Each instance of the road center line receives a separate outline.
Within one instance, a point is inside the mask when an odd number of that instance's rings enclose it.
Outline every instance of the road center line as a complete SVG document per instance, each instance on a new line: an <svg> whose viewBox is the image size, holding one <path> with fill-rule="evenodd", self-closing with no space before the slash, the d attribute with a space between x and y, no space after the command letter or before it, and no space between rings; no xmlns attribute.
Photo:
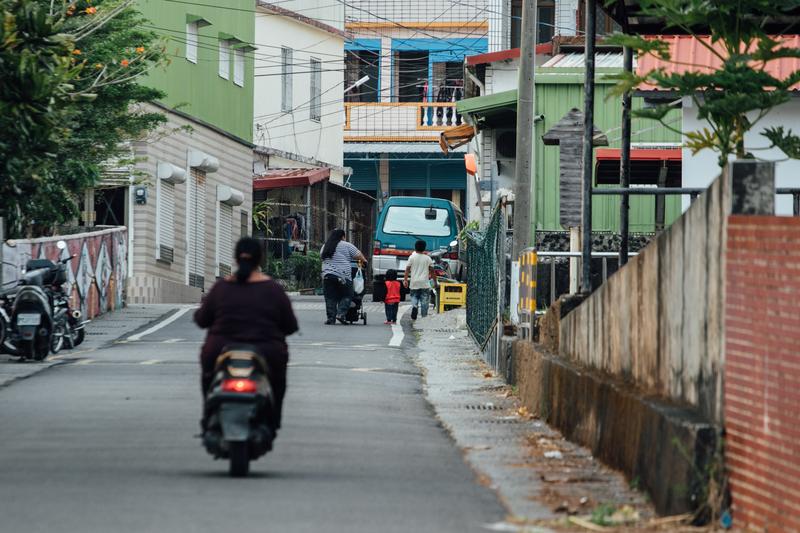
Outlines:
<svg viewBox="0 0 800 533"><path fill-rule="evenodd" d="M153 360L148 360L140 362L141 365L152 365L157 364L161 362L161 360L157 359L151 359Z"/></svg>
<svg viewBox="0 0 800 533"><path fill-rule="evenodd" d="M191 310L197 308L194 306L181 308L170 317L160 322L140 333L130 336L125 339L127 341L138 341L143 337L151 334L161 329L174 322L185 314Z"/></svg>
<svg viewBox="0 0 800 533"><path fill-rule="evenodd" d="M393 334L388 345L391 347L397 347L401 346L405 335L402 326L398 324L393 324L392 329ZM405 306L403 306L398 314L401 319L411 308L410 304Z"/></svg>

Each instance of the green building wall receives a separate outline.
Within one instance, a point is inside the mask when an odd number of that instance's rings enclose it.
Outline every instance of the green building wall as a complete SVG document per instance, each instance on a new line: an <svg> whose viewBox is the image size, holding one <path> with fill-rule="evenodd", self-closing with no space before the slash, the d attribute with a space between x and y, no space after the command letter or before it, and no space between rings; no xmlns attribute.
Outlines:
<svg viewBox="0 0 800 533"><path fill-rule="evenodd" d="M537 115L544 115L544 120L537 123L535 129L536 203L536 225L538 230L562 230L559 220L559 146L544 146L541 137L560 120L572 108L584 109L583 69L543 68L536 71L536 88L535 103ZM615 82L608 77L613 71L598 69L595 98L595 126L608 136L609 147L620 148L622 106L620 97L609 96ZM593 197L593 209L592 222L594 231L619 231L619 196ZM652 120L634 118L632 122L632 142L680 143L681 139L679 134ZM632 196L630 204L630 232L653 232L655 224L655 198ZM665 203L665 221L668 226L681 215L681 200L679 196L668 196ZM681 127L681 111L677 109L664 120L679 131ZM633 98L633 109L643 106L643 98Z"/></svg>
<svg viewBox="0 0 800 533"><path fill-rule="evenodd" d="M214 2L180 2L160 0L139 0L137 4L139 9L151 23L150 29L165 38L170 64L165 67L153 70L144 82L167 93L163 103L228 132L247 141L252 141L254 94L254 54L251 48L246 52L244 86L240 87L233 82L233 55L231 50L229 80L218 76L219 60L218 46L220 38L231 39L252 44L255 38L255 3L251 0L226 0ZM186 21L199 17L211 24L199 28L197 64L186 60Z"/></svg>

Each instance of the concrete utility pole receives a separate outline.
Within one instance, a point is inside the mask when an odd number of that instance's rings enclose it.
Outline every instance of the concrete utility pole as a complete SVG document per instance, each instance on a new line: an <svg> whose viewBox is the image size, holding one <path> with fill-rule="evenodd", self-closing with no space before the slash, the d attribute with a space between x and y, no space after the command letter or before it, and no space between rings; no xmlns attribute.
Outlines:
<svg viewBox="0 0 800 533"><path fill-rule="evenodd" d="M535 220L535 198L532 203L531 184L533 179L534 159L533 137L534 129L534 109L535 86L534 79L536 39L537 35L537 0L522 0L522 18L521 47L518 90L516 158L515 178L514 223L512 261L518 260L520 253L532 244L531 233L531 219Z"/></svg>
<svg viewBox="0 0 800 533"><path fill-rule="evenodd" d="M595 62L596 16L596 0L585 0L585 72L584 95L585 100L584 121L583 170L583 180L582 243L582 266L581 291L587 294L592 293L591 278L592 219L593 153L594 121Z"/></svg>

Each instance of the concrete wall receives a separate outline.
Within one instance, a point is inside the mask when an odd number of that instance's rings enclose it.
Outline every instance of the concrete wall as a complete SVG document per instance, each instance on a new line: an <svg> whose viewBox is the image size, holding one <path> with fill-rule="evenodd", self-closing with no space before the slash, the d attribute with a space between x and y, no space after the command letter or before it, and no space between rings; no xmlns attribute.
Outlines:
<svg viewBox="0 0 800 533"><path fill-rule="evenodd" d="M227 185L243 193L244 199L242 205L233 209L233 242L240 237L241 212L252 213L252 147L174 113L165 113L168 119L161 136L149 142L136 143L137 172L144 176L140 178L147 185L148 197L146 205L132 205L132 231L130 235L132 260L128 289L129 303L190 303L199 301L203 291L188 284L187 257L187 197L190 174L188 150L198 150L219 159L219 170L207 174L205 213L205 290L209 290L216 277L217 185ZM184 170L186 174L186 182L175 185L174 261L169 262L157 259L156 229L158 193L156 168L159 162L171 164Z"/></svg>
<svg viewBox="0 0 800 533"><path fill-rule="evenodd" d="M726 327L725 412L726 438L726 463L730 476L735 526L764 531L800 531L800 444L797 423L800 389L800 315L797 304L800 299L800 218L764 216L730 217L728 228Z"/></svg>
<svg viewBox="0 0 800 533"><path fill-rule="evenodd" d="M671 228L663 233L623 269L616 273L581 305L561 320L558 348L561 355L580 365L613 375L655 396L694 407L709 420L720 423L722 419L722 390L724 282L723 263L726 219L730 197L727 176L714 183Z"/></svg>
<svg viewBox="0 0 800 533"><path fill-rule="evenodd" d="M766 149L771 143L760 134L765 128L782 126L786 129L797 130L797 125L800 121L800 98L799 96L771 111L752 131L745 135L745 145L747 150L752 151L759 158L775 162L776 187L800 187L800 160L787 159L785 154L777 148ZM713 169L718 169L718 154L707 149L693 155L688 148L684 148L682 168L683 187L707 187L713 179ZM684 98L683 107L683 131L687 132L700 130L709 127L707 122L699 120L697 116L697 108L692 106L690 101ZM792 197L788 195L776 196L776 215L792 215ZM683 198L683 210L689 207L690 198Z"/></svg>

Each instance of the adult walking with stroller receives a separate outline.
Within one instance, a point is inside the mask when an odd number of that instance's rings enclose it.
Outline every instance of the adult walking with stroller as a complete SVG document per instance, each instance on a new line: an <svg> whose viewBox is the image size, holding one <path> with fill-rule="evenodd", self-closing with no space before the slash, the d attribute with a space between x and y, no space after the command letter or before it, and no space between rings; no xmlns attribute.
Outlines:
<svg viewBox="0 0 800 533"><path fill-rule="evenodd" d="M422 317L427 316L430 298L431 287L430 282L434 275L433 262L431 258L425 254L426 244L425 240L418 240L415 244L415 250L409 258L405 271L404 286L410 290L412 309L412 320L416 320L418 313L418 307Z"/></svg>
<svg viewBox="0 0 800 533"><path fill-rule="evenodd" d="M352 244L345 240L345 232L341 229L334 229L330 234L321 251L323 286L327 316L326 325L333 325L338 321L343 324L347 324L347 313L353 297L353 283L351 262L357 261L363 266L367 262L365 256Z"/></svg>

